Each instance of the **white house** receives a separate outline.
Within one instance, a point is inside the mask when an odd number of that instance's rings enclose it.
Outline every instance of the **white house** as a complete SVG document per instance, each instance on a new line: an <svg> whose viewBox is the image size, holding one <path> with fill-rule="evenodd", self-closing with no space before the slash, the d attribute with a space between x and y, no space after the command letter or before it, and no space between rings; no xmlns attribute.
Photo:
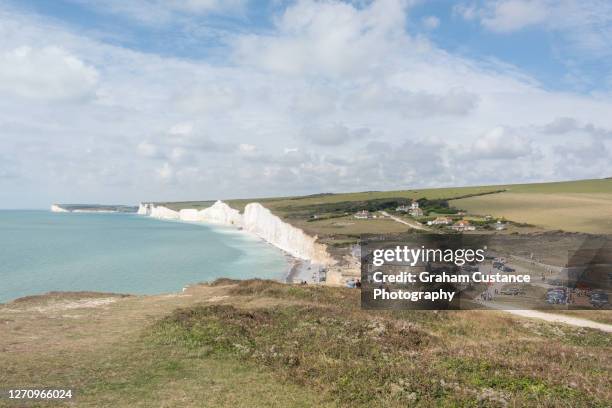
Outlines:
<svg viewBox="0 0 612 408"><path fill-rule="evenodd" d="M448 225L452 223L452 219L448 217L437 217L437 218L431 221L428 221L427 225Z"/></svg>
<svg viewBox="0 0 612 408"><path fill-rule="evenodd" d="M371 218L371 216L370 212L366 210L361 210L363 211L358 211L358 212L354 214L354 218L359 219L366 219Z"/></svg>
<svg viewBox="0 0 612 408"><path fill-rule="evenodd" d="M414 217L420 217L424 215L423 210L419 208L419 204L418 201L414 200L413 200L411 204L411 206L408 212L409 212L410 215Z"/></svg>

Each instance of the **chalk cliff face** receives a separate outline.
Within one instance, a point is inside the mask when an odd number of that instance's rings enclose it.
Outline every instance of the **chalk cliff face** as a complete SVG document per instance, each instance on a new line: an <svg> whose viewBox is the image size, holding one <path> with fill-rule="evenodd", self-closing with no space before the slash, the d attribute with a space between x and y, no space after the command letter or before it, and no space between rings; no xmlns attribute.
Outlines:
<svg viewBox="0 0 612 408"><path fill-rule="evenodd" d="M152 217L162 219L178 220L180 219L178 211L175 211L163 206L152 206L149 215Z"/></svg>
<svg viewBox="0 0 612 408"><path fill-rule="evenodd" d="M51 207L51 211L54 212L69 212L69 211L61 207L56 204L53 204Z"/></svg>
<svg viewBox="0 0 612 408"><path fill-rule="evenodd" d="M151 213L151 209L153 206L153 204L147 203L140 203L137 213L139 215L150 215Z"/></svg>
<svg viewBox="0 0 612 408"><path fill-rule="evenodd" d="M232 208L222 201L217 201L210 207L199 211L200 220L210 222L222 224L226 225L243 226L243 218L239 211Z"/></svg>
<svg viewBox="0 0 612 408"><path fill-rule="evenodd" d="M246 231L254 234L284 251L298 258L309 260L314 263L324 265L329 265L335 262L328 253L325 246L316 242L317 237L312 237L306 234L301 230L285 222L258 203L251 203L246 206L244 214L240 214L238 210L232 208L222 201L217 201L212 206L202 210L192 209L183 209L178 212L163 206L158 206L149 203L141 204L138 210L138 214L164 219L170 219L194 222L206 222L241 227Z"/></svg>
<svg viewBox="0 0 612 408"><path fill-rule="evenodd" d="M310 260L314 263L326 265L333 263L333 260L327 252L325 246L316 242L316 237L312 237L306 234L300 229L293 226L283 221L269 210L258 203L251 203L246 206L243 218L244 228L283 250L298 258Z"/></svg>

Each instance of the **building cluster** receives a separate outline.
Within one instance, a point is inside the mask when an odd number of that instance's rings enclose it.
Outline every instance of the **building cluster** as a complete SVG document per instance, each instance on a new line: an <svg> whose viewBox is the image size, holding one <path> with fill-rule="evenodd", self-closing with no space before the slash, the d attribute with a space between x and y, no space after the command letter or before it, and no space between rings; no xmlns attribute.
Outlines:
<svg viewBox="0 0 612 408"><path fill-rule="evenodd" d="M460 232L476 230L476 226L471 224L469 220L462 219L455 221L453 218L445 216L439 216L434 219L426 222L428 226L446 226L452 230ZM422 217L424 214L423 210L419 207L419 202L414 199L410 205L399 205L394 211L406 213L413 217ZM359 219L369 219L376 218L378 217L367 210L362 210L354 213L354 218ZM493 225L494 229L500 231L506 229L506 224L499 220ZM484 218L489 221L493 218L489 215ZM461 212L456 215L465 215L465 212Z"/></svg>
<svg viewBox="0 0 612 408"><path fill-rule="evenodd" d="M414 200L413 200L410 206L405 205L401 205L396 208L396 212L405 212L409 214L413 217L420 217L424 215L423 211L420 207L419 209L419 205L418 201Z"/></svg>
<svg viewBox="0 0 612 408"><path fill-rule="evenodd" d="M427 222L427 225L431 226L434 225L448 225L452 224L453 220L449 217L445 217L441 216L443 217L438 217L433 220Z"/></svg>
<svg viewBox="0 0 612 408"><path fill-rule="evenodd" d="M476 229L476 227L470 224L471 223L467 220L460 220L451 226L453 230L462 232L465 231L472 231Z"/></svg>
<svg viewBox="0 0 612 408"><path fill-rule="evenodd" d="M377 218L377 216L369 211L367 210L361 210L354 214L354 218L359 219L368 219Z"/></svg>

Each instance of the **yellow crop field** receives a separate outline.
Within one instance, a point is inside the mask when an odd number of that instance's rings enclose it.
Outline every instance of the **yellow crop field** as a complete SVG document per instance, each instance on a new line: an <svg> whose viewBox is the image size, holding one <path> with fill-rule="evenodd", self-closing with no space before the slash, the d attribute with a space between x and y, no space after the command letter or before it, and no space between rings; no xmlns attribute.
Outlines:
<svg viewBox="0 0 612 408"><path fill-rule="evenodd" d="M452 201L452 205L467 210L469 213L502 217L513 221L529 223L548 229L559 229L569 231L596 233L612 233L612 192L586 193L557 193L515 192L509 191L502 193L484 196L473 197Z"/></svg>

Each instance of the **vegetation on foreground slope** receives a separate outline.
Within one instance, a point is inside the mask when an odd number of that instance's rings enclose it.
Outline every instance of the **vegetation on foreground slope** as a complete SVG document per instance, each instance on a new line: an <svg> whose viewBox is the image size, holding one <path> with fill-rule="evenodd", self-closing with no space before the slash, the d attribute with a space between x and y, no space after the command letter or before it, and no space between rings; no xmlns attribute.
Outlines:
<svg viewBox="0 0 612 408"><path fill-rule="evenodd" d="M295 286L256 280L239 282L222 280L212 285L197 285L180 295L113 298L114 302L98 302L104 306L71 308L78 296L70 295L67 300L35 298L0 308L4 334L0 339L0 382L10 387L72 386L76 393L75 406L380 406L497 406L604 407L612 398L612 336L601 332L519 319L494 311L430 312L372 312L359 309L359 291L342 288ZM7 406L7 400L0 400L0 406Z"/></svg>

